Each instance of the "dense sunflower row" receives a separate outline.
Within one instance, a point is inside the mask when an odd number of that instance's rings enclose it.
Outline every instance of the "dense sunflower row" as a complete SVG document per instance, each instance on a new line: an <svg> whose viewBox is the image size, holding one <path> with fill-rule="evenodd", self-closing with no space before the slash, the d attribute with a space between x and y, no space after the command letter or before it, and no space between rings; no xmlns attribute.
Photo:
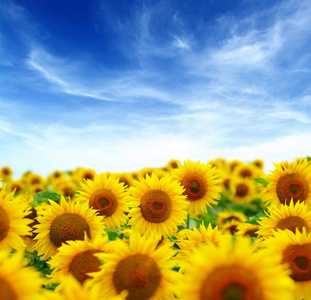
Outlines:
<svg viewBox="0 0 311 300"><path fill-rule="evenodd" d="M217 159L204 163L187 160L182 163L173 159L163 168L147 168L131 173L107 173L96 174L94 170L81 168L69 172L55 171L46 178L30 172L25 172L19 180L12 180L12 169L4 166L0 171L1 184L0 191L0 300L54 299L126 299L130 300L151 299L197 299L234 300L311 299L311 162L307 159L300 158L292 162L275 163L275 169L268 174L263 173L263 161L258 159L250 163Z"/></svg>

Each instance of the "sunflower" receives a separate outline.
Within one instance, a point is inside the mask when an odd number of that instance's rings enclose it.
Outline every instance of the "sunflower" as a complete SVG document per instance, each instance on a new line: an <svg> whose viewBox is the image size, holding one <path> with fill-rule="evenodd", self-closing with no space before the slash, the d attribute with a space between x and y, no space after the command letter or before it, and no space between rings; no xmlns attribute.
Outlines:
<svg viewBox="0 0 311 300"><path fill-rule="evenodd" d="M238 231L238 227L242 224L245 224L239 221L234 219L230 221L225 223L221 228L221 233L223 234L227 234L236 235Z"/></svg>
<svg viewBox="0 0 311 300"><path fill-rule="evenodd" d="M267 217L261 218L259 222L260 228L258 234L264 237L273 236L273 230L279 229L283 230L288 229L295 233L296 227L301 233L304 226L306 229L307 233L309 233L311 229L311 211L309 211L307 204L299 201L297 201L295 205L292 199L289 205L284 205L279 207L273 206L268 207Z"/></svg>
<svg viewBox="0 0 311 300"><path fill-rule="evenodd" d="M8 188L10 191L14 191L15 195L19 195L23 193L25 190L25 184L20 180L15 180L17 181L12 181L8 184Z"/></svg>
<svg viewBox="0 0 311 300"><path fill-rule="evenodd" d="M255 166L261 170L263 170L264 166L264 161L260 159L256 159L251 162L254 166Z"/></svg>
<svg viewBox="0 0 311 300"><path fill-rule="evenodd" d="M186 229L182 231L185 231L186 239L182 235L180 239L178 239L178 246L181 250L177 258L183 271L184 270L183 266L189 262L189 258L192 254L194 249L198 248L203 244L213 243L217 246L224 235L219 231L217 226L213 229L210 223L206 229L203 223L200 226L200 231L194 226L192 230Z"/></svg>
<svg viewBox="0 0 311 300"><path fill-rule="evenodd" d="M190 214L203 212L207 212L206 206L211 207L211 204L217 204L217 202L220 198L220 193L221 189L220 185L221 181L215 171L215 168L208 164L204 164L199 161L196 163L189 160L184 161L184 165L174 170L173 176L178 180L185 189L184 193L189 201L189 212Z"/></svg>
<svg viewBox="0 0 311 300"><path fill-rule="evenodd" d="M53 256L49 262L49 264L53 270L50 276L52 277L51 283L60 283L61 286L64 282L60 280L63 275L72 274L82 285L86 280L91 278L87 273L99 271L99 269L102 264L97 257L94 256L94 253L103 252L108 252L108 237L107 235L103 237L101 234L97 235L91 242L85 233L84 240L69 241L65 244L58 248L58 253L54 256Z"/></svg>
<svg viewBox="0 0 311 300"><path fill-rule="evenodd" d="M248 178L252 177L255 178L261 177L263 174L263 172L251 163L247 164L241 164L237 166L234 170L232 175L237 177Z"/></svg>
<svg viewBox="0 0 311 300"><path fill-rule="evenodd" d="M19 197L14 197L14 192L6 193L6 186L5 184L0 193L0 249L10 249L23 250L26 246L24 241L23 241L22 237L30 234L31 229L28 225L32 222L24 217L29 213L29 208L27 204Z"/></svg>
<svg viewBox="0 0 311 300"><path fill-rule="evenodd" d="M45 210L40 211L42 216L36 217L40 224L34 226L37 228L34 232L38 233L35 238L37 242L34 248L38 251L38 255L44 254L44 259L46 259L57 252L59 247L64 243L70 240L83 240L85 231L87 234L88 238L92 239L98 234L103 234L105 228L102 216L98 216L96 210L89 208L88 203L80 204L82 203L67 202L62 195L59 205L53 200L49 200L51 206Z"/></svg>
<svg viewBox="0 0 311 300"><path fill-rule="evenodd" d="M252 202L254 199L259 198L259 195L256 190L255 182L248 178L234 177L233 178L230 183L230 186L231 194L227 195L229 200L238 204L243 204Z"/></svg>
<svg viewBox="0 0 311 300"><path fill-rule="evenodd" d="M0 250L0 299L5 300L34 300L41 299L39 292L43 283L40 273L36 271L30 267L26 267L28 261L24 257L23 252L16 252L11 256L8 251Z"/></svg>
<svg viewBox="0 0 311 300"><path fill-rule="evenodd" d="M124 187L127 188L131 186L132 184L132 178L130 174L126 172L121 172L123 173L114 173L110 176L114 176L119 179L119 182L124 184Z"/></svg>
<svg viewBox="0 0 311 300"><path fill-rule="evenodd" d="M27 182L28 186L39 185L40 185L44 186L46 182L46 180L42 177L39 175L34 173L30 173L27 177Z"/></svg>
<svg viewBox="0 0 311 300"><path fill-rule="evenodd" d="M95 176L94 181L90 180L86 180L85 183L81 183L82 191L78 191L77 197L77 201L86 202L92 207L98 211L100 215L105 216L105 220L107 228L111 230L122 227L120 226L126 223L127 218L125 213L129 212L128 211L128 207L125 198L125 191L124 184L119 182L119 180L113 176L106 176L108 175L103 173L98 176Z"/></svg>
<svg viewBox="0 0 311 300"><path fill-rule="evenodd" d="M138 231L142 234L146 234L160 239L162 235L169 236L177 231L177 225L182 224L187 217L187 211L188 203L184 194L183 196L183 187L176 181L175 181L168 175L160 179L153 173L150 178L147 174L146 179L141 178L140 182L136 181L134 186L130 187L128 190L126 198L131 209L129 215L130 220L129 223L134 230Z"/></svg>
<svg viewBox="0 0 311 300"><path fill-rule="evenodd" d="M304 227L301 233L297 228L295 233L289 230L278 230L274 232L274 237L271 237L265 240L263 243L267 248L274 252L282 255L281 263L285 264L290 266L291 272L290 276L295 282L295 291L296 299L306 299L304 300L311 299L311 235L306 232Z"/></svg>
<svg viewBox="0 0 311 300"><path fill-rule="evenodd" d="M70 181L65 178L63 179L59 179L59 180L55 186L54 190L59 194L63 195L67 197L70 197L71 200L75 200L76 196L76 191L77 187L75 183L74 185L74 182Z"/></svg>
<svg viewBox="0 0 311 300"><path fill-rule="evenodd" d="M243 213L235 211L221 211L217 213L217 223L219 227L223 226L224 224L233 220L244 222L248 219Z"/></svg>
<svg viewBox="0 0 311 300"><path fill-rule="evenodd" d="M279 255L270 255L266 249L256 253L256 246L247 238L223 238L218 246L212 243L202 246L194 251L187 269L185 273L185 279L178 291L184 300L218 299L253 300L268 300L291 299L293 288L293 281L288 277L289 271L279 263ZM208 263L205 262L208 257Z"/></svg>
<svg viewBox="0 0 311 300"><path fill-rule="evenodd" d="M12 178L13 172L11 168L7 166L5 166L0 169L0 178L5 181L9 181L13 179Z"/></svg>
<svg viewBox="0 0 311 300"><path fill-rule="evenodd" d="M238 225L237 229L236 236L240 236L257 238L258 237L258 233L257 232L260 228L260 226L256 224L244 223L242 223Z"/></svg>
<svg viewBox="0 0 311 300"><path fill-rule="evenodd" d="M129 246L120 240L111 242L111 247L112 251L109 253L99 253L95 254L100 260L104 262L101 271L94 274L94 278L95 282L100 283L102 287L102 294L104 299L109 299L127 290L128 292L127 300L147 299L157 300L164 299L175 299L172 291L173 285L178 281L178 273L172 270L176 264L172 258L176 253L172 248L172 244L168 244L157 248L157 241L153 239L133 233L130 237Z"/></svg>
<svg viewBox="0 0 311 300"><path fill-rule="evenodd" d="M266 178L269 183L268 186L263 189L262 194L262 201L269 203L267 204L281 205L288 204L292 198L295 204L299 200L306 203L311 207L311 160L309 163L307 159L296 159L294 163L282 162L279 164L274 163L275 169L272 173L267 175Z"/></svg>
<svg viewBox="0 0 311 300"><path fill-rule="evenodd" d="M187 240L183 239L178 243L178 245L182 251L185 251L190 252L196 247L199 245L209 243L211 242L218 246L219 242L223 235L219 231L217 226L213 229L211 224L209 223L208 227L206 228L203 223L200 226L200 231L194 226L192 230L186 230L186 235L188 239Z"/></svg>

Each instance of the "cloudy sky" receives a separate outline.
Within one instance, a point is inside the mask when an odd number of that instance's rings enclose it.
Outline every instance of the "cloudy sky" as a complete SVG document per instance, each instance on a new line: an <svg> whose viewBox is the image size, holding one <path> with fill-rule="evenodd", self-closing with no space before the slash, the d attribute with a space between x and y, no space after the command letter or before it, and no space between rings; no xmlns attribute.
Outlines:
<svg viewBox="0 0 311 300"><path fill-rule="evenodd" d="M273 163L311 154L311 4L309 0L294 1L240 0L235 1L215 0L174 0L152 1L102 0L52 1L48 0L14 1L3 0L1 10L1 85L0 118L0 166L9 165L13 170L16 179L28 169L45 177L56 169L63 170L74 169L78 166L94 169L98 172L113 171L136 171L146 166L153 167L164 166L171 158L207 161L220 157L248 162L256 158L264 159L268 170L273 169Z"/></svg>

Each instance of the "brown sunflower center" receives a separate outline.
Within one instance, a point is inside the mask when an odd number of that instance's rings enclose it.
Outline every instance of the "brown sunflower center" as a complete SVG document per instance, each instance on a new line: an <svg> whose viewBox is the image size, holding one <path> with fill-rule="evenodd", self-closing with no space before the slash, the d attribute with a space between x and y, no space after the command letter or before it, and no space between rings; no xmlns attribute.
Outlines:
<svg viewBox="0 0 311 300"><path fill-rule="evenodd" d="M120 293L124 290L128 290L129 293L126 299L129 300L141 300L150 299L156 292L159 286L161 279L161 272L154 259L144 254L133 254L123 259L119 262L113 275L113 283L118 293Z"/></svg>
<svg viewBox="0 0 311 300"><path fill-rule="evenodd" d="M92 278L91 276L87 275L88 273L95 272L99 271L102 264L98 258L92 254L97 253L101 251L94 249L91 250L84 251L82 252L77 254L72 260L69 265L69 270L74 277L82 284L83 284L85 280Z"/></svg>
<svg viewBox="0 0 311 300"><path fill-rule="evenodd" d="M144 195L141 200L141 212L144 219L150 222L156 223L160 223L165 221L170 217L172 209L172 205L170 197L163 191L159 190L151 190Z"/></svg>
<svg viewBox="0 0 311 300"><path fill-rule="evenodd" d="M15 292L9 284L7 283L5 279L1 278L0 279L0 299L11 300L16 300L18 299L15 293Z"/></svg>
<svg viewBox="0 0 311 300"><path fill-rule="evenodd" d="M251 272L243 267L235 266L222 266L224 267L219 267L214 270L207 276L203 282L200 293L200 299L203 300L207 299L220 300L258 300L263 299L263 295L262 290L258 283L257 277Z"/></svg>
<svg viewBox="0 0 311 300"><path fill-rule="evenodd" d="M2 172L4 176L8 176L10 173L9 169L5 168L4 169L3 167Z"/></svg>
<svg viewBox="0 0 311 300"><path fill-rule="evenodd" d="M247 185L243 183L239 183L238 185L237 183L236 190L236 196L239 197L244 197L248 194L249 190L248 186Z"/></svg>
<svg viewBox="0 0 311 300"><path fill-rule="evenodd" d="M310 230L306 221L300 217L298 216L290 216L281 220L277 223L276 228L278 228L282 230L288 229L295 233L296 229L297 228L301 233L304 226L307 230L308 233Z"/></svg>
<svg viewBox="0 0 311 300"><path fill-rule="evenodd" d="M86 172L83 176L83 177L85 180L89 180L93 181L94 179L94 174Z"/></svg>
<svg viewBox="0 0 311 300"><path fill-rule="evenodd" d="M2 241L7 235L9 231L10 226L10 222L8 217L6 213L2 207L0 207L0 241Z"/></svg>
<svg viewBox="0 0 311 300"><path fill-rule="evenodd" d="M257 235L256 231L257 233L258 229L249 229L251 230L247 230L244 235L244 236L253 237L257 238L258 237L258 233Z"/></svg>
<svg viewBox="0 0 311 300"><path fill-rule="evenodd" d="M289 263L292 272L291 277L296 281L310 281L311 279L311 244L305 244L301 245L295 244L297 245L290 245L286 248L285 249L283 253L283 263Z"/></svg>
<svg viewBox="0 0 311 300"><path fill-rule="evenodd" d="M84 240L84 231L90 239L90 228L88 224L85 219L81 216L77 214L71 213L66 213L57 217L52 223L50 227L50 234L49 232L51 242L57 247L60 247L62 243L64 243L69 240Z"/></svg>
<svg viewBox="0 0 311 300"><path fill-rule="evenodd" d="M279 199L282 204L289 203L289 201L293 198L295 204L298 200L303 201L307 199L309 191L308 188L308 184L306 180L302 175L295 173L293 174L288 174L280 178L277 184L277 188L276 191Z"/></svg>
<svg viewBox="0 0 311 300"><path fill-rule="evenodd" d="M106 189L101 189L91 196L90 203L90 207L92 207L98 210L99 210L99 215L104 215L107 217L112 216L115 212L118 206L118 202L116 196L110 190Z"/></svg>
<svg viewBox="0 0 311 300"><path fill-rule="evenodd" d="M184 193L182 194L186 195L189 200L193 201L198 200L204 197L207 191L207 189L205 181L202 177L196 174L188 174L182 179L181 184L185 189Z"/></svg>
<svg viewBox="0 0 311 300"><path fill-rule="evenodd" d="M239 174L242 178L243 176L243 178L252 176L252 173L250 169L242 169Z"/></svg>

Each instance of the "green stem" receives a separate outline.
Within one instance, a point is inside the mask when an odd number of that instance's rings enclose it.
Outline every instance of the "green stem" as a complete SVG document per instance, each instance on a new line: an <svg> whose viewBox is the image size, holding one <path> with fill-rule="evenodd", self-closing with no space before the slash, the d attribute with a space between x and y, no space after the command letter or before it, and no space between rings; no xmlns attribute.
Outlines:
<svg viewBox="0 0 311 300"><path fill-rule="evenodd" d="M189 229L190 219L190 214L188 213L187 215L186 228Z"/></svg>

